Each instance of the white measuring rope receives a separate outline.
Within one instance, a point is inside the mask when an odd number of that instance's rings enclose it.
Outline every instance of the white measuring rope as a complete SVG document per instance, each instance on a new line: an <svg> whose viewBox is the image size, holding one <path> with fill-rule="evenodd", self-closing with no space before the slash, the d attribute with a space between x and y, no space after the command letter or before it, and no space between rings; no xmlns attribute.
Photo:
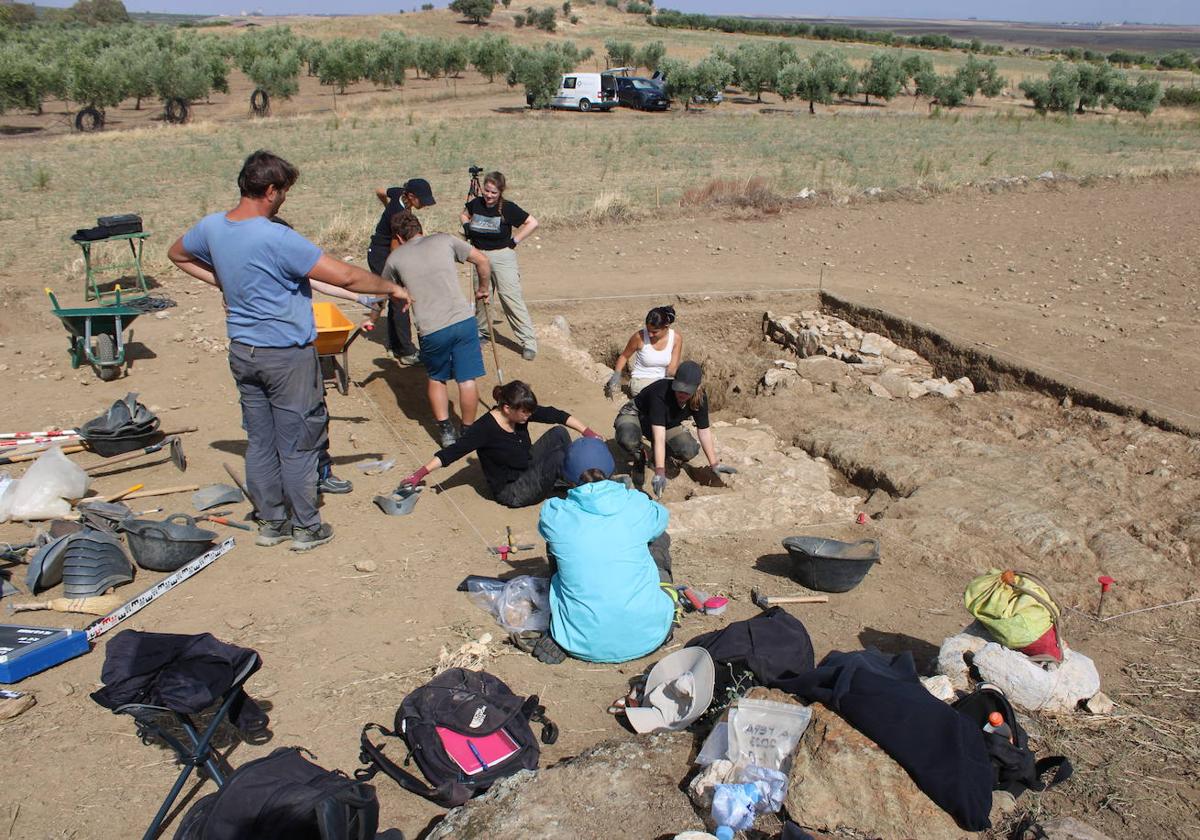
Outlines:
<svg viewBox="0 0 1200 840"><path fill-rule="evenodd" d="M370 404L376 415L383 420L393 435L405 448L414 462L418 462L420 456L400 433L396 427L382 411L364 386L357 391L362 394ZM446 491L440 482L434 481L430 482L439 489L438 497L446 500L453 506L463 520L478 537L486 550L492 547L483 535L476 527L462 509Z"/></svg>

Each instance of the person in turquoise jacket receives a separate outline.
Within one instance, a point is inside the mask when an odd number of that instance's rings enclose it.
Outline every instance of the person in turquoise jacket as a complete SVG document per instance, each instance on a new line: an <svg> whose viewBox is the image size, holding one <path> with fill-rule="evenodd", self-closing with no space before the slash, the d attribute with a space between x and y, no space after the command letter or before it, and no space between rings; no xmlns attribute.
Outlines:
<svg viewBox="0 0 1200 840"><path fill-rule="evenodd" d="M660 584L671 582L667 509L644 494L609 479L616 464L604 441L585 437L572 443L563 462L562 475L573 486L564 498L549 498L540 510L539 530L557 567L550 584L551 637L569 656L592 662L622 662L643 657L661 646L670 633L676 602Z"/></svg>

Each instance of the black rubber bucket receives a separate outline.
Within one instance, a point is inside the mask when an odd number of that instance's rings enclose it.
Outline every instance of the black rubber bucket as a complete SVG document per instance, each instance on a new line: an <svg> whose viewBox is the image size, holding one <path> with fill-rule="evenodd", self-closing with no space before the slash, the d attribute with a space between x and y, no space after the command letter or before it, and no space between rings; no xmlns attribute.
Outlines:
<svg viewBox="0 0 1200 840"><path fill-rule="evenodd" d="M161 522L150 520L125 520L121 527L125 531L131 552L138 565L147 570L162 572L173 572L208 550L217 536L215 532L197 527L193 518L185 514L176 514Z"/></svg>
<svg viewBox="0 0 1200 840"><path fill-rule="evenodd" d="M818 537L790 537L783 540L783 545L792 559L791 575L804 587L818 591L836 593L846 592L860 584L875 563L879 561L879 540L868 539L853 543Z"/></svg>

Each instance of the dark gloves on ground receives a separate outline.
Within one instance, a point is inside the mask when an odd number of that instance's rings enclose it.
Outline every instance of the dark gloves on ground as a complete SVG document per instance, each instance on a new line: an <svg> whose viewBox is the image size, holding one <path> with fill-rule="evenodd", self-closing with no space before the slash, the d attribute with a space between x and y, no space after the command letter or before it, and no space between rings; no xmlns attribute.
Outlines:
<svg viewBox="0 0 1200 840"><path fill-rule="evenodd" d="M610 399L620 392L621 382L621 375L619 371L614 371L604 386L604 393L606 397Z"/></svg>
<svg viewBox="0 0 1200 840"><path fill-rule="evenodd" d="M657 469L651 483L652 489L656 498L661 498L669 482L665 474L665 469Z"/></svg>
<svg viewBox="0 0 1200 840"><path fill-rule="evenodd" d="M429 470L424 467L422 467L415 472L401 481L400 488L411 487L417 486L428 474Z"/></svg>
<svg viewBox="0 0 1200 840"><path fill-rule="evenodd" d="M566 653L548 633L534 644L532 655L537 659L545 664L561 664L567 657Z"/></svg>

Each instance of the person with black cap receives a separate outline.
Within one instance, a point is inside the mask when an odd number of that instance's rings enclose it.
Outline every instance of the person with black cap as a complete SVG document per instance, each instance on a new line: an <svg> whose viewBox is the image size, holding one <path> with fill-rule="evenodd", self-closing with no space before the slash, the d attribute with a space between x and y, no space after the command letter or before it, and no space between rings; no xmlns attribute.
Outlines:
<svg viewBox="0 0 1200 840"><path fill-rule="evenodd" d="M644 475L645 463L642 438L651 440L654 471L652 490L659 499L667 487L666 458L668 454L680 463L690 461L702 450L712 470L718 474L735 474L736 468L722 465L716 455L709 419L709 402L702 386L703 370L695 361L684 361L678 366L673 379L661 379L647 386L621 408L614 422L615 434L618 443L630 456L634 471ZM686 418L694 421L699 442L681 424Z"/></svg>
<svg viewBox="0 0 1200 840"><path fill-rule="evenodd" d="M412 178L399 187L378 187L374 194L385 207L370 240L367 256L368 267L373 274L381 275L390 252L394 246L391 228L391 219L397 213L405 209L416 210L436 204L429 182L421 178ZM410 314L399 306L389 306L386 340L389 348L403 366L419 364L417 349L413 341Z"/></svg>
<svg viewBox="0 0 1200 840"><path fill-rule="evenodd" d="M569 445L560 475L572 487L563 498L550 498L541 507L538 531L545 540L553 569L550 586L550 637L536 641L531 652L544 662L562 661L553 655L555 647L571 657L594 662L622 662L642 657L661 646L670 633L677 600L663 584L671 583L670 539L666 532L669 516L666 507L610 478L616 465L605 442L592 438L581 438Z"/></svg>

